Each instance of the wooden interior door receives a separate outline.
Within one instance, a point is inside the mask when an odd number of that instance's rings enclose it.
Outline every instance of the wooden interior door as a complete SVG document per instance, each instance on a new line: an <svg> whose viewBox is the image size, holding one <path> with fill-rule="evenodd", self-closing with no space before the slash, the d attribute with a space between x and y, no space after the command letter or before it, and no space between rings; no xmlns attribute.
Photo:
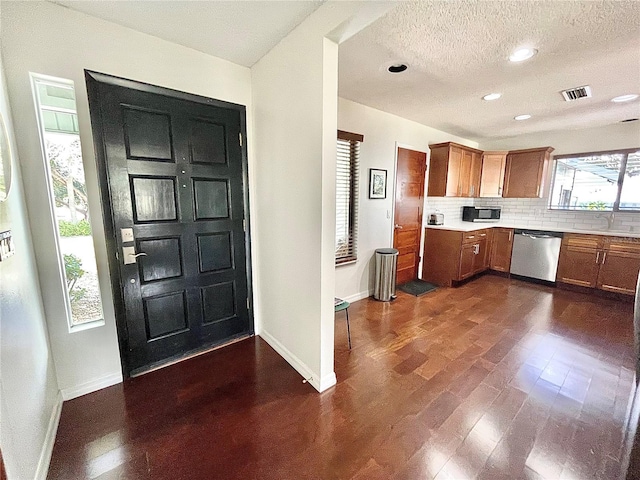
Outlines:
<svg viewBox="0 0 640 480"><path fill-rule="evenodd" d="M88 72L87 78L93 127L99 166L112 281L116 304L120 345L125 375L133 375L171 359L253 333L253 324L249 307L249 289L248 236L245 232L246 204L246 156L241 139L244 122L244 108L147 85Z"/></svg>
<svg viewBox="0 0 640 480"><path fill-rule="evenodd" d="M399 249L396 283L402 284L417 278L418 269L420 258L420 244L422 229L422 217L426 161L426 153L402 148L398 148L397 159L394 217L394 248Z"/></svg>

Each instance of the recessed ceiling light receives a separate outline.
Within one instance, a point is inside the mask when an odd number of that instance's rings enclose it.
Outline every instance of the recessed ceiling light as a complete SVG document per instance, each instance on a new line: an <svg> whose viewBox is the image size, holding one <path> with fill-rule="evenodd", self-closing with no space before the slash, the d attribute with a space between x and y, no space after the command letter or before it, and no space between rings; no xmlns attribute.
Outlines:
<svg viewBox="0 0 640 480"><path fill-rule="evenodd" d="M408 67L406 64L395 64L388 67L388 71L391 73L400 73L406 71Z"/></svg>
<svg viewBox="0 0 640 480"><path fill-rule="evenodd" d="M637 94L625 94L627 95L622 95L614 98L610 101L617 103L626 102L634 100L638 98L640 96Z"/></svg>
<svg viewBox="0 0 640 480"><path fill-rule="evenodd" d="M502 96L501 95L500 93L490 93L492 94L488 94L482 97L485 101L497 100L498 99Z"/></svg>
<svg viewBox="0 0 640 480"><path fill-rule="evenodd" d="M519 121L524 120L530 119L531 117L531 115L527 114L523 114L521 115L515 116L514 119Z"/></svg>
<svg viewBox="0 0 640 480"><path fill-rule="evenodd" d="M519 62L527 60L533 57L538 51L532 48L522 48L515 51L508 57L511 62Z"/></svg>

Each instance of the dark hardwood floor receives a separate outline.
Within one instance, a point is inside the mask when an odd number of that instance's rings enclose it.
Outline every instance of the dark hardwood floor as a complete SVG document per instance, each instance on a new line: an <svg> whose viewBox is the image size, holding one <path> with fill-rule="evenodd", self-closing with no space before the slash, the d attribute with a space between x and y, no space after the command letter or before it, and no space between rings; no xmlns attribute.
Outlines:
<svg viewBox="0 0 640 480"><path fill-rule="evenodd" d="M456 289L441 288L418 299L401 292L392 304L366 299L349 307L353 349L348 351L344 313L336 315L336 372L339 385L320 395L260 338L250 339L65 403L49 472L49 479L388 479L540 479L615 479L620 470L619 461L633 377L632 305L494 276L485 276Z"/></svg>

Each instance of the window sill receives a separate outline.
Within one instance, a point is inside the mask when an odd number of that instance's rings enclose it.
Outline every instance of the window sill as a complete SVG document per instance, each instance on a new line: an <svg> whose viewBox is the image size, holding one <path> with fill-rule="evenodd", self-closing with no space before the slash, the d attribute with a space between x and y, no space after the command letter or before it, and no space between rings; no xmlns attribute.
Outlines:
<svg viewBox="0 0 640 480"><path fill-rule="evenodd" d="M99 319L88 322L69 326L69 332L74 333L87 330L94 328L100 327L105 325L105 319Z"/></svg>

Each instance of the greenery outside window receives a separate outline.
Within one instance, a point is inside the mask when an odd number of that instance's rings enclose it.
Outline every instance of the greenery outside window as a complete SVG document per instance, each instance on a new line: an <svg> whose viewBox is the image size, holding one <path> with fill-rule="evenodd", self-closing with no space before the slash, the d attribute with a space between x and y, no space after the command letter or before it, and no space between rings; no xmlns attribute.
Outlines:
<svg viewBox="0 0 640 480"><path fill-rule="evenodd" d="M556 156L549 209L555 209L586 211L640 211L640 149L625 149L612 151Z"/></svg>
<svg viewBox="0 0 640 480"><path fill-rule="evenodd" d="M336 265L357 261L357 205L359 169L359 153L360 143L364 140L362 135L342 131L338 131L337 148L336 189L336 236L335 261Z"/></svg>

